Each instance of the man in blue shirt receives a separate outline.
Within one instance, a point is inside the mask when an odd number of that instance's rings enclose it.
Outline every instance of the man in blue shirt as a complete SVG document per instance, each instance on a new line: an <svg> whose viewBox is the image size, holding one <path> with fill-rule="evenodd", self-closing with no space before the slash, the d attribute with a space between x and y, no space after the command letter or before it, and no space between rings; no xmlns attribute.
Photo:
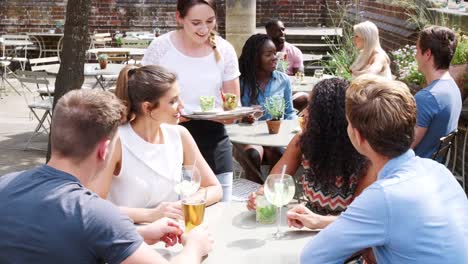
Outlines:
<svg viewBox="0 0 468 264"><path fill-rule="evenodd" d="M180 242L182 232L177 222L165 218L146 225L135 227L132 221L116 207L109 202L100 198L85 187L106 165L115 145L117 130L125 107L114 95L108 92L93 90L74 90L64 95L58 102L53 113L51 141L52 151L48 164L24 172L14 173L0 177L0 263L124 263L168 263L165 259L147 245L161 241L170 246ZM212 246L212 241L201 227L196 227L187 236L184 249L171 263L200 263L202 256L206 255Z"/></svg>
<svg viewBox="0 0 468 264"><path fill-rule="evenodd" d="M419 71L424 75L428 86L418 92L415 96L417 111L417 124L415 130L415 138L412 147L417 155L421 157L430 158L437 149L441 137L445 136L457 128L462 106L461 95L456 83L451 76L448 69L457 45L456 35L453 31L447 28L438 26L432 26L421 31L417 43L417 48L416 59Z"/></svg>
<svg viewBox="0 0 468 264"><path fill-rule="evenodd" d="M360 76L354 80L347 92L346 101L346 110L348 121L348 134L352 143L359 152L368 158L374 167L379 171L377 180L362 192L339 218L325 228L306 245L302 252L301 263L340 263L359 250L372 247L377 263L468 263L468 203L466 195L451 173L442 165L432 160L417 157L410 146L413 141L416 112L415 102L407 87L402 82L385 80L375 76Z"/></svg>

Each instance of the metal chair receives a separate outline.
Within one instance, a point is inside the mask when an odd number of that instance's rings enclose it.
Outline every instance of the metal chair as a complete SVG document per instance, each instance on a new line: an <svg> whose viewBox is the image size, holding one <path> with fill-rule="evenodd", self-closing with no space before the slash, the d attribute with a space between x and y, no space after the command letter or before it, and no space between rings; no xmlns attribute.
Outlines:
<svg viewBox="0 0 468 264"><path fill-rule="evenodd" d="M440 138L439 143L437 150L433 153L432 158L432 159L441 163L447 165L449 160L450 160L449 151L454 144L457 133L457 130L454 130L447 135L445 136Z"/></svg>
<svg viewBox="0 0 468 264"><path fill-rule="evenodd" d="M50 119L52 115L52 109L53 99L51 90L52 90L49 86L49 82L47 78L47 73L43 72L22 71L18 70L16 73L17 78L20 82L22 86L23 90L23 94L28 107L33 115L37 120L38 124L30 137L25 145L24 150L28 149L28 147L34 137L42 132L42 131L48 133L49 129L45 124L47 120L49 126L50 128ZM38 96L33 97L32 101L30 100L24 91L29 88L26 84L35 84L37 88L36 92ZM39 110L44 111L42 117L38 111Z"/></svg>

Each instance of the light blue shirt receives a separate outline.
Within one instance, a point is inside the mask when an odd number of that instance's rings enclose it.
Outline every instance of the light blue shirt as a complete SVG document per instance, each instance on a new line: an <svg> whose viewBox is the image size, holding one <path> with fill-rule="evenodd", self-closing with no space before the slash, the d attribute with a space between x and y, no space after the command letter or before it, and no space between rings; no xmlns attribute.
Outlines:
<svg viewBox="0 0 468 264"><path fill-rule="evenodd" d="M285 110L283 118L288 120L290 119L294 119L297 117L293 109L291 84L288 76L285 74L278 71L273 71L272 77L265 88L264 92L260 91L257 98L258 105L264 106L266 98L273 96L279 96L285 99ZM251 106L250 99L250 87L245 87L245 91L241 97L241 102L242 106ZM265 115L258 119L260 120L266 120L271 118L271 115L266 112L265 111ZM241 82L241 87L243 85Z"/></svg>
<svg viewBox="0 0 468 264"><path fill-rule="evenodd" d="M462 107L462 103L460 91L453 79L445 79L443 80L435 80L430 85L416 93L415 98L417 109L417 125L420 127L427 128L426 134L424 136L416 147L415 150L416 155L426 158L431 158L439 144L439 139L453 131L458 127L458 122Z"/></svg>
<svg viewBox="0 0 468 264"><path fill-rule="evenodd" d="M301 263L341 263L355 252L371 246L379 264L394 263L446 263L457 264L468 263L468 200L463 190L450 172L442 165L432 160L416 157L411 149L402 155L387 162L378 175L378 180L371 185L351 203L345 212L334 222L323 230L306 245L302 252Z"/></svg>

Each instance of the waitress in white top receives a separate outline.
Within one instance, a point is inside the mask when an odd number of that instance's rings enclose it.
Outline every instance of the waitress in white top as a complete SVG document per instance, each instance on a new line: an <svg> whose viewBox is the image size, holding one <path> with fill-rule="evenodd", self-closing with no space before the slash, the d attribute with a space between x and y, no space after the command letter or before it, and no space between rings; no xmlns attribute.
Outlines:
<svg viewBox="0 0 468 264"><path fill-rule="evenodd" d="M202 156L193 138L186 128L177 125L183 105L179 96L180 90L174 74L159 66L152 65L139 68L128 66L121 71L117 83L116 93L118 98L124 101L128 109L126 118L127 122L118 128L119 136L116 143L114 153L103 173L103 177L99 177L90 185L90 189L119 206L137 223L150 222L163 217L168 217L176 219L183 219L181 204L175 191L175 185L181 181L182 165L195 165L201 176L201 186L207 187L207 205L220 201L222 194L222 190L218 180Z"/></svg>
<svg viewBox="0 0 468 264"><path fill-rule="evenodd" d="M177 0L177 6L176 19L181 29L167 33L155 39L147 50L142 60L142 65L160 65L176 73L181 89L181 97L184 102L186 112L200 111L199 96L214 96L217 109L222 107L221 92L235 94L240 97L238 60L234 49L230 43L215 34L214 30L216 25L215 0ZM230 142L224 126L229 120L214 121L196 120L182 120L180 124L188 129L194 138L203 156L215 173L223 188L223 201L230 200L232 189L232 151Z"/></svg>

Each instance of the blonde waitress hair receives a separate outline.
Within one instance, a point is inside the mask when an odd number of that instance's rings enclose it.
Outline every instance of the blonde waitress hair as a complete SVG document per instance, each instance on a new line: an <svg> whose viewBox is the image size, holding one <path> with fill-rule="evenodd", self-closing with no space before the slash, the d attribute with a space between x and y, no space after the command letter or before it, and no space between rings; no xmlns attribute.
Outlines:
<svg viewBox="0 0 468 264"><path fill-rule="evenodd" d="M364 47L359 53L357 58L350 68L354 72L359 71L366 67L371 59L375 54L375 53L379 53L383 54L386 58L388 62L390 61L384 50L381 47L379 37L379 32L377 26L373 23L369 21L366 21L361 23L354 25L353 30L354 28L354 34L363 39L364 41Z"/></svg>
<svg viewBox="0 0 468 264"><path fill-rule="evenodd" d="M216 4L215 0L178 0L177 3L177 10L182 18L184 18L192 7L199 4L203 4L207 5L212 8L216 16ZM217 61L218 63L221 58L221 54L217 48L216 39L216 35L217 35L215 30L212 30L210 33L209 39L208 39L210 44L213 49L215 57L216 63ZM215 28L218 26L216 24Z"/></svg>

